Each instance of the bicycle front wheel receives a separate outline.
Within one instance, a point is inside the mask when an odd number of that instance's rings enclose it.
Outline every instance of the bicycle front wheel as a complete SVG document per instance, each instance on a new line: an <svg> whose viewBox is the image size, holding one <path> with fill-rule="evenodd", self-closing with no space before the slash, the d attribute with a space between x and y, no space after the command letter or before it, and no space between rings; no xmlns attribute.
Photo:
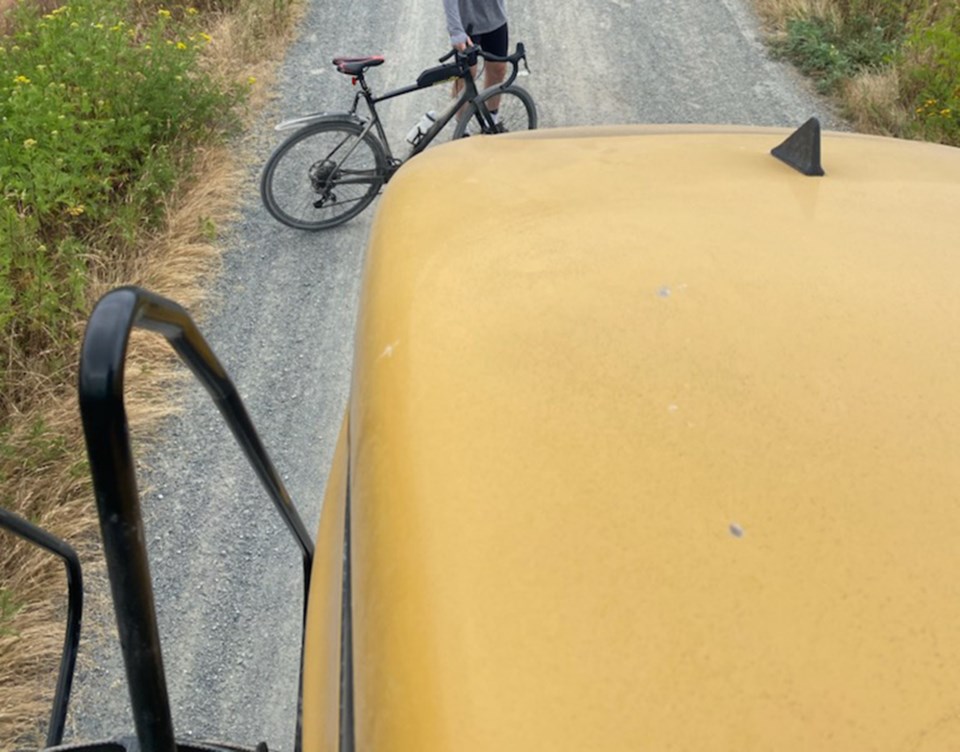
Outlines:
<svg viewBox="0 0 960 752"><path fill-rule="evenodd" d="M454 131L454 139L470 136L485 134L527 130L531 130L537 128L537 111L532 97L525 89L512 85L502 90L494 89L483 93L466 108ZM491 130L481 115L481 111L489 111L496 108L498 114L496 130Z"/></svg>
<svg viewBox="0 0 960 752"><path fill-rule="evenodd" d="M380 142L353 120L343 119L312 124L295 133L278 147L266 163L260 185L262 201L272 217L291 227L308 230L326 229L344 223L358 214L371 203L378 194L387 177L387 157Z"/></svg>

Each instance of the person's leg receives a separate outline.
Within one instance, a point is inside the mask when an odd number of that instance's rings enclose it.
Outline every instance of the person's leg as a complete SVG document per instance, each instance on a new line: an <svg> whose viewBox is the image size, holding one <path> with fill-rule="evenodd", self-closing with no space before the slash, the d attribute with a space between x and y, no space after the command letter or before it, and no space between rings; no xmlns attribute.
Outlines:
<svg viewBox="0 0 960 752"><path fill-rule="evenodd" d="M506 24L495 30L479 36L475 41L484 51L502 57L508 55L508 25ZM485 61L484 68L484 86L488 88L502 83L506 79L507 63ZM488 108L495 114L499 107L499 97L492 97L488 102Z"/></svg>

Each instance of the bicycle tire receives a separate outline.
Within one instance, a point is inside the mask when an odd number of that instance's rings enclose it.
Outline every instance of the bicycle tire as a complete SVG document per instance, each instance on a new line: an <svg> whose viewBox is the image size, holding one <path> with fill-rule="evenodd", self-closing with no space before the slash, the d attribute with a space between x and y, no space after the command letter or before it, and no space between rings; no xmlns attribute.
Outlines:
<svg viewBox="0 0 960 752"><path fill-rule="evenodd" d="M538 121L536 107L532 96L524 89L518 86L512 85L502 90L491 90L484 92L468 105L454 131L453 140L468 136L490 134L491 132L479 115L479 105L486 107L486 103L493 97L500 96L499 109L500 116L498 133L536 129Z"/></svg>
<svg viewBox="0 0 960 752"><path fill-rule="evenodd" d="M280 222L296 229L313 230L327 229L345 223L363 211L376 197L387 178L387 156L379 140L369 132L363 135L363 127L355 121L344 119L314 123L296 132L277 147L265 165L260 184L261 197L268 212Z"/></svg>

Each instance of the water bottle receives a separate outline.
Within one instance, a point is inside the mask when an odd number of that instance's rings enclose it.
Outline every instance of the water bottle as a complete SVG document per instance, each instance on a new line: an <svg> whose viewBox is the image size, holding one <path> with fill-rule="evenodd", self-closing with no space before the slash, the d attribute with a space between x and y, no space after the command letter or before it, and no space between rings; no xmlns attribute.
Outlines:
<svg viewBox="0 0 960 752"><path fill-rule="evenodd" d="M427 112L407 135L406 139L411 145L416 145L431 126L436 120L436 111L432 111Z"/></svg>

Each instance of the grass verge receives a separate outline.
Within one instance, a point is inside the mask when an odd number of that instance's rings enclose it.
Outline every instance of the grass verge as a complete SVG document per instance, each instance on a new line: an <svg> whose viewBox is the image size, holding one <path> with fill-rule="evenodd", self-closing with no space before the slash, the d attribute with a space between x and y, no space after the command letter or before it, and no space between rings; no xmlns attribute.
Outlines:
<svg viewBox="0 0 960 752"><path fill-rule="evenodd" d="M772 48L777 55L788 60L816 81L819 91L836 98L858 130L960 146L960 3L952 0L755 0L758 11L770 28Z"/></svg>
<svg viewBox="0 0 960 752"><path fill-rule="evenodd" d="M21 6L10 9L0 41L0 412L0 503L79 547L86 563L95 561L95 517L78 418L75 391L77 353L85 317L101 294L119 284L139 284L193 307L202 300L202 280L217 268L216 227L230 217L242 172L229 139L264 100L272 72L301 8L272 0L221 0L179 5L140 0L77 0L59 7ZM61 565L4 532L0 536L0 749L42 746L63 635L65 581ZM159 388L170 379L170 352L161 338L134 336L127 368L127 406L133 432L142 437L173 408Z"/></svg>

